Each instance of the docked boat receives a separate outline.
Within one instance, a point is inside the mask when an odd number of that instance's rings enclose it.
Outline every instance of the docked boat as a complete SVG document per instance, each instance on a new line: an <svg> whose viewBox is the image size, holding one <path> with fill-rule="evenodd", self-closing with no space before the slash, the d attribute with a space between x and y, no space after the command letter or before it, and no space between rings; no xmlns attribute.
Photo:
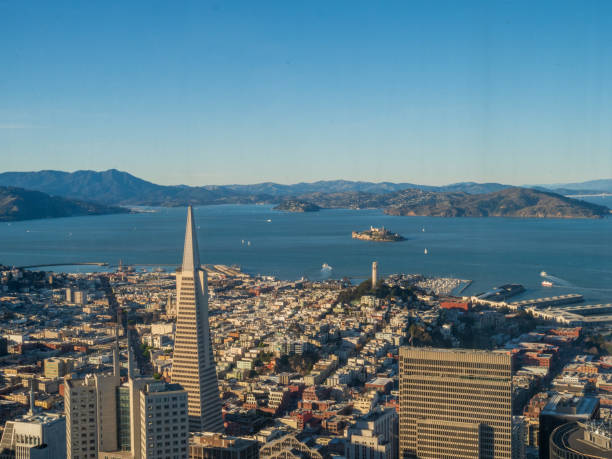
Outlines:
<svg viewBox="0 0 612 459"><path fill-rule="evenodd" d="M549 281L542 281L541 284L543 287L552 287L553 285L553 283Z"/></svg>

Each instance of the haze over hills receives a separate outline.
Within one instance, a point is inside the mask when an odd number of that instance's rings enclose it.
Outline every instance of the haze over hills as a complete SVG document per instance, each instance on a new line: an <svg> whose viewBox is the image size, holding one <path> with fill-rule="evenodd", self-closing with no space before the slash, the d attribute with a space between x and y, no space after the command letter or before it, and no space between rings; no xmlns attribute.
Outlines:
<svg viewBox="0 0 612 459"><path fill-rule="evenodd" d="M599 180L594 180L576 183L570 183L551 185L544 185L544 187L549 188L561 189L565 190L569 192L577 192L587 194L594 192L592 191L599 192L612 193L612 179L597 179Z"/></svg>
<svg viewBox="0 0 612 459"><path fill-rule="evenodd" d="M0 221L11 221L33 219L107 214L114 213L126 213L130 211L127 208L106 206L99 204L68 199L60 197L54 197L42 192L22 189L13 187L0 187Z"/></svg>
<svg viewBox="0 0 612 459"><path fill-rule="evenodd" d="M325 181L287 185L270 182L248 185L207 185L198 187L181 185L171 186L158 185L134 176L126 172L111 169L101 172L85 170L70 173L50 170L31 172L10 172L0 173L0 186L11 186L40 191L52 195L116 205L136 205L140 204L161 205L176 205L189 200L195 203L214 203L240 199L250 202L255 195L265 199L313 193L365 192L378 194L394 192L410 188L442 192L458 191L472 194L489 193L510 187L508 184L463 182L442 186L433 186L410 183L372 182L339 180Z"/></svg>
<svg viewBox="0 0 612 459"><path fill-rule="evenodd" d="M324 181L286 185L269 182L250 185L167 186L155 184L118 170L113 169L105 171L80 171L69 173L60 171L8 172L0 174L0 185L24 188L72 200L95 203L102 206L133 206L137 205L168 206L249 203L263 203L282 204L294 200L324 208L344 207L349 208L380 208L393 215L467 216L561 217L577 218L602 216L608 214L607 208L566 198L542 188L534 189L519 188L497 183L484 183L464 182L442 186L433 186L405 183L348 181L344 180ZM48 216L43 212L40 218Z"/></svg>

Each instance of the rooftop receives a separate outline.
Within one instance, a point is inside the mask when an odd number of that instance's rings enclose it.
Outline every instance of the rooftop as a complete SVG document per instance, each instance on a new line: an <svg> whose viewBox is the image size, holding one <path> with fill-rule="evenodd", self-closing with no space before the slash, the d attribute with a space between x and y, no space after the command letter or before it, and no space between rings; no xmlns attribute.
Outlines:
<svg viewBox="0 0 612 459"><path fill-rule="evenodd" d="M542 410L541 415L557 416L568 419L589 419L595 412L599 405L599 399L594 397L580 397L576 396L570 397L556 393L551 399L544 409Z"/></svg>

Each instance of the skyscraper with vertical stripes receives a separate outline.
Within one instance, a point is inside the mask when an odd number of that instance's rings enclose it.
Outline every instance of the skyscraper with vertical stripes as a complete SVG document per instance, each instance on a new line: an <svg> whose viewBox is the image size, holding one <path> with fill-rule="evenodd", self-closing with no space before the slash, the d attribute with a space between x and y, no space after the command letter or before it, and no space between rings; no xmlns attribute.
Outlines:
<svg viewBox="0 0 612 459"><path fill-rule="evenodd" d="M187 219L182 266L176 272L177 300L177 314L172 373L172 382L180 384L188 393L189 430L193 432L201 431L218 432L223 431L223 423L216 370L209 327L207 275L200 264L195 222L192 207L188 206Z"/></svg>
<svg viewBox="0 0 612 459"><path fill-rule="evenodd" d="M464 459L512 459L512 360L508 353L473 350L401 347L399 358L400 425L399 432L400 458L439 459L443 458Z"/></svg>

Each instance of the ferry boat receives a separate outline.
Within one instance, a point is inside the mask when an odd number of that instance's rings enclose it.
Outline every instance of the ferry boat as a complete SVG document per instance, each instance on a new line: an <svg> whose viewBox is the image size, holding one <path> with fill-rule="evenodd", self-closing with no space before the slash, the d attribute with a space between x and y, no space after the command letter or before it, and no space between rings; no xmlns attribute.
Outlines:
<svg viewBox="0 0 612 459"><path fill-rule="evenodd" d="M333 268L329 265L326 263L325 262L322 266L321 270L324 271L331 271Z"/></svg>
<svg viewBox="0 0 612 459"><path fill-rule="evenodd" d="M541 277L547 277L548 275L546 271L541 271L540 274Z"/></svg>
<svg viewBox="0 0 612 459"><path fill-rule="evenodd" d="M541 284L543 287L552 287L553 285L553 283L549 281L542 281Z"/></svg>

